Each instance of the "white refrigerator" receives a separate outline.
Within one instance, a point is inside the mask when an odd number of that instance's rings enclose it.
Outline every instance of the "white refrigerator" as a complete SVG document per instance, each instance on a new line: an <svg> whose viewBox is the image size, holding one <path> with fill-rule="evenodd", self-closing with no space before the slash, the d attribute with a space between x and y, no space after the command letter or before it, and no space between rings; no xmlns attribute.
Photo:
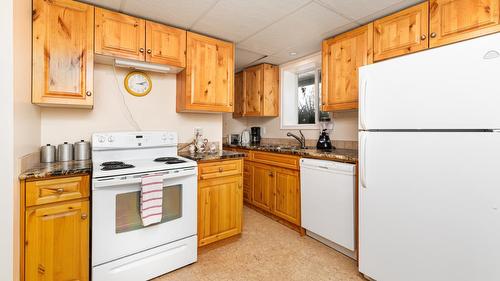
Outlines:
<svg viewBox="0 0 500 281"><path fill-rule="evenodd" d="M500 281L500 131L500 74L500 33L365 66L360 69L359 126L359 270L367 277L379 281Z"/></svg>

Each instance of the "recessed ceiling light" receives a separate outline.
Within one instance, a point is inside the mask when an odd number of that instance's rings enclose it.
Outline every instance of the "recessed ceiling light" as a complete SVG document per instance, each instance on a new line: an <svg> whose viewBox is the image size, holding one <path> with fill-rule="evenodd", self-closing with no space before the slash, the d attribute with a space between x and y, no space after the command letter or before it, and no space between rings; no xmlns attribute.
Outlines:
<svg viewBox="0 0 500 281"><path fill-rule="evenodd" d="M290 56L294 56L298 54L295 52L290 52L289 54Z"/></svg>

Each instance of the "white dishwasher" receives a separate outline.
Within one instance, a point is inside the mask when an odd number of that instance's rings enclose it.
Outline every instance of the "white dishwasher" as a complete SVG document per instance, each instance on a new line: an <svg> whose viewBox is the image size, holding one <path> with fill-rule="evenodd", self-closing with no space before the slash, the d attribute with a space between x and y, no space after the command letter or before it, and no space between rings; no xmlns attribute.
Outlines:
<svg viewBox="0 0 500 281"><path fill-rule="evenodd" d="M352 257L353 252L355 249L355 227L354 223L355 205L355 185L356 165L325 160L307 159L303 158L300 162L301 180L301 215L302 227L307 230L307 234L344 253ZM350 251L344 251L327 242L330 241Z"/></svg>

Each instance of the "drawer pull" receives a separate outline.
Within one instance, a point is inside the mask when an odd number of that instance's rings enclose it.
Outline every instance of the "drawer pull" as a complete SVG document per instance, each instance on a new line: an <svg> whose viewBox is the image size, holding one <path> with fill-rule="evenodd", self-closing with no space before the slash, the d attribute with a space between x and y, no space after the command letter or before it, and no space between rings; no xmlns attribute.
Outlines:
<svg viewBox="0 0 500 281"><path fill-rule="evenodd" d="M56 191L59 195L60 194L64 193L64 188L57 188Z"/></svg>
<svg viewBox="0 0 500 281"><path fill-rule="evenodd" d="M219 172L223 173L222 172L225 170L221 167L219 167Z"/></svg>

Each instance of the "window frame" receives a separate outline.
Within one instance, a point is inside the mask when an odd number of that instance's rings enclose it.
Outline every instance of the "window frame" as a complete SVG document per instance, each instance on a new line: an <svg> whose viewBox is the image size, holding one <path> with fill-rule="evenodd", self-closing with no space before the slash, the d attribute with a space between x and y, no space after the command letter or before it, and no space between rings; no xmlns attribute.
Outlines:
<svg viewBox="0 0 500 281"><path fill-rule="evenodd" d="M280 99L282 104L280 107L280 129L291 130L295 130L299 129L304 130L317 130L319 127L319 111L320 113L319 104L320 95L319 88L319 76L321 72L321 52L319 52L314 54L298 59L280 66ZM284 86L285 80L284 78L285 72L291 72L296 74L310 71L315 71L315 92L316 96L315 101L315 124L298 124L298 119L296 124L285 124L285 114L291 114L287 110L284 102L286 93L284 91L285 87ZM298 98L298 93L295 91L295 98Z"/></svg>

